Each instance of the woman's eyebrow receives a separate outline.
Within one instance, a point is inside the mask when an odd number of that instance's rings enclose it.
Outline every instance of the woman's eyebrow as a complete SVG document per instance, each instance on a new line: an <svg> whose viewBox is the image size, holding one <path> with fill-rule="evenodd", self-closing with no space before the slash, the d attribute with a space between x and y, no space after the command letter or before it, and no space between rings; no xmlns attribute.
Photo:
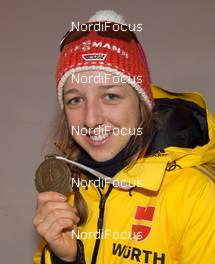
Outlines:
<svg viewBox="0 0 215 264"><path fill-rule="evenodd" d="M67 94L79 92L78 91L76 88L71 88L73 89L70 89L66 91L63 92L63 95L67 95Z"/></svg>
<svg viewBox="0 0 215 264"><path fill-rule="evenodd" d="M99 86L99 88L104 89L110 89L114 87L121 87L124 85L114 84L112 85L103 85ZM66 95L71 93L75 93L79 92L79 90L75 88L72 88L68 90L63 92L63 95Z"/></svg>
<svg viewBox="0 0 215 264"><path fill-rule="evenodd" d="M111 85L103 85L99 86L99 88L104 89L109 89L115 87L122 87L123 85L118 84L115 84Z"/></svg>

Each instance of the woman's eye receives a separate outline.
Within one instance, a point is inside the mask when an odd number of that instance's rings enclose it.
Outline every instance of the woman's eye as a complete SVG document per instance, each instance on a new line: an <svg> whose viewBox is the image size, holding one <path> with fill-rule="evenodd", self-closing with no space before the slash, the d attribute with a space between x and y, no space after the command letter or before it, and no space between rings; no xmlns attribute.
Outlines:
<svg viewBox="0 0 215 264"><path fill-rule="evenodd" d="M116 94L107 94L103 97L106 97L104 98L108 100L111 101L109 100L114 101L120 98L120 96Z"/></svg>
<svg viewBox="0 0 215 264"><path fill-rule="evenodd" d="M83 100L83 98L81 97L75 97L70 99L69 99L66 104L69 105L76 105L82 102Z"/></svg>

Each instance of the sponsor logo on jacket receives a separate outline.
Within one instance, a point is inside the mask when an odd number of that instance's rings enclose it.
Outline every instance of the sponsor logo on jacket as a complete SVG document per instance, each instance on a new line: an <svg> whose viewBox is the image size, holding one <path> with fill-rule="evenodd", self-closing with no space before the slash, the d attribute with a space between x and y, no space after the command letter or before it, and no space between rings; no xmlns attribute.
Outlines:
<svg viewBox="0 0 215 264"><path fill-rule="evenodd" d="M145 239L149 236L150 233L152 228L151 226L152 224L155 211L155 207L153 206L149 206L147 207L139 205L136 208L135 214L134 217L136 223L132 224L131 231L132 237L138 241L141 241ZM145 220L147 221L147 225L141 223L141 220Z"/></svg>
<svg viewBox="0 0 215 264"><path fill-rule="evenodd" d="M129 259L129 261L134 261L134 263L141 262L139 263L154 264L165 264L165 254L163 253L155 252L147 250L129 246L123 245L120 243L113 243L112 254L113 255L126 259Z"/></svg>

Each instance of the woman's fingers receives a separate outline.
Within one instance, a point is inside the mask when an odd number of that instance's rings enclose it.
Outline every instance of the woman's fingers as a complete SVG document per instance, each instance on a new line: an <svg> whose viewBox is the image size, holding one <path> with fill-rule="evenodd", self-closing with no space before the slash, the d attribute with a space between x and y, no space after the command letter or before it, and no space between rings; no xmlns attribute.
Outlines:
<svg viewBox="0 0 215 264"><path fill-rule="evenodd" d="M41 223L37 228L38 233L48 242L52 244L57 240L61 238L64 231L64 230L69 229L73 229L75 225L75 223L73 219L67 218L57 218L59 219L55 219L55 220L48 223Z"/></svg>
<svg viewBox="0 0 215 264"><path fill-rule="evenodd" d="M55 221L60 218L69 218L73 220L76 225L80 220L78 216L77 217L77 212L76 208L70 206L68 202L66 202L66 200L61 197L59 199L59 194L55 192L46 192L38 195L38 207L37 207L35 215L33 219L33 224L37 229L38 225L39 225L43 224L43 228L46 229Z"/></svg>
<svg viewBox="0 0 215 264"><path fill-rule="evenodd" d="M69 219L73 221L74 225L77 225L80 220L80 219L76 214L74 208L71 207L70 210L60 209L58 208L54 210L49 212L44 220L39 223L40 225L41 223L43 224L43 228L47 230L48 229L49 229L52 224L62 218L67 219Z"/></svg>
<svg viewBox="0 0 215 264"><path fill-rule="evenodd" d="M65 202L67 198L63 195L59 193L55 192L51 192L52 191L48 192L43 192L38 194L37 199L37 208L39 208L45 204L46 203L50 201L53 202Z"/></svg>
<svg viewBox="0 0 215 264"><path fill-rule="evenodd" d="M76 209L71 207L68 203L69 202L48 202L46 203L42 206L36 209L36 215L38 215L41 219L45 219L47 215L51 212L55 212L58 209L70 210L74 211L75 214L76 210Z"/></svg>
<svg viewBox="0 0 215 264"><path fill-rule="evenodd" d="M44 220L50 212L54 212L55 210L60 209L70 210L73 208L66 202L53 202L49 201L45 203L44 202L43 206L38 207L35 212L35 216L33 220L34 227L35 226L37 226L39 224L44 221Z"/></svg>
<svg viewBox="0 0 215 264"><path fill-rule="evenodd" d="M58 193L54 192L46 192L38 194L37 201L37 207L35 212L35 216L33 220L34 227L35 226L36 226L42 222L49 213L49 212L54 211L54 210L59 208L60 209L71 210L72 207L66 201L67 198L64 196ZM74 212L78 212L77 211L74 207Z"/></svg>

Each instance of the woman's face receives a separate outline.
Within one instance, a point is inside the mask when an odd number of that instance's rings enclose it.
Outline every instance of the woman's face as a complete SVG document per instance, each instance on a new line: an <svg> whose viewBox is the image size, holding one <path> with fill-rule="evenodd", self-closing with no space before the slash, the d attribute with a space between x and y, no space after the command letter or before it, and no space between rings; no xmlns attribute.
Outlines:
<svg viewBox="0 0 215 264"><path fill-rule="evenodd" d="M139 101L138 95L136 93L129 85L113 78L114 76L103 71L87 71L85 72L81 72L69 77L64 86L64 103L66 116L72 138L96 161L105 161L111 159L127 145L133 132L138 126L140 120Z"/></svg>

